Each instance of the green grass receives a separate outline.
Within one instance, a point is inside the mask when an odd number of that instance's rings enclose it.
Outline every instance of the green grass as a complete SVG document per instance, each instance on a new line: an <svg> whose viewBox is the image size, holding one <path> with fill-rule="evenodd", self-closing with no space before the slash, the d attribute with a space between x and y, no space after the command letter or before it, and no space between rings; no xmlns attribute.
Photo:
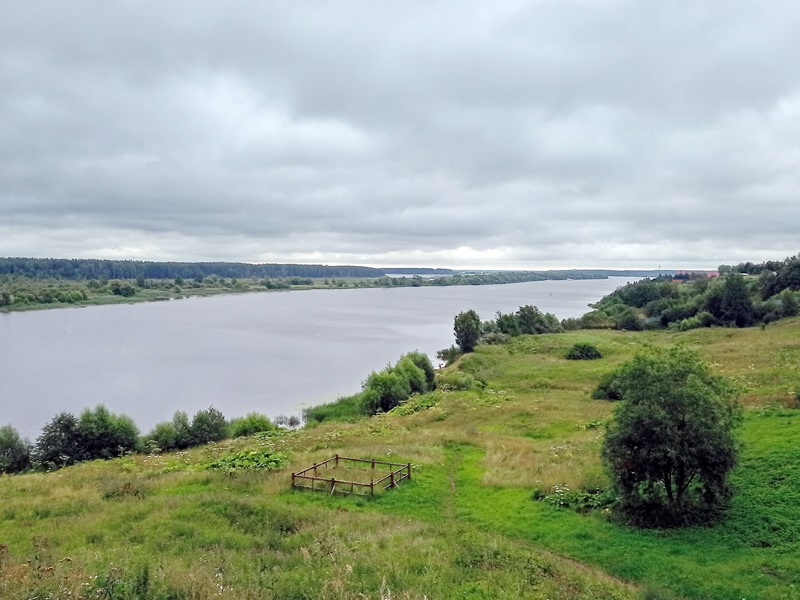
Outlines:
<svg viewBox="0 0 800 600"><path fill-rule="evenodd" d="M2 598L389 598L612 598L791 599L800 597L800 521L795 516L800 497L800 411L789 409L800 382L796 360L800 347L800 320L792 319L761 330L695 330L683 333L594 331L514 339L508 346L480 347L450 368L467 372L486 385L467 391L438 391L429 398L412 398L406 411L353 422L330 422L269 438L239 438L180 453L94 461L53 473L0 478L0 592ZM598 456L605 423L611 418L614 403L589 399L597 380L645 344L668 345L682 342L698 349L713 366L739 383L748 410L738 434L742 444L741 460L731 479L737 491L724 518L713 526L670 530L639 530L620 524L603 511L581 514L531 497L558 489L589 489L607 484ZM289 473L336 454L414 464L412 479L372 499L291 490ZM274 452L285 454L288 462L277 470L208 470L208 464L226 457L260 456ZM577 342L594 344L604 355L599 361L566 361L564 351Z"/></svg>

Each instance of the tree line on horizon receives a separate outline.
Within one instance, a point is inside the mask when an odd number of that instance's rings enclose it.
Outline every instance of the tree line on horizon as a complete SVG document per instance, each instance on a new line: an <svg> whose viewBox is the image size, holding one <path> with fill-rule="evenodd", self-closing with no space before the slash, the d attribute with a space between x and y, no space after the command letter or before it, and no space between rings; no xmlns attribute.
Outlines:
<svg viewBox="0 0 800 600"><path fill-rule="evenodd" d="M71 305L106 304L118 301L117 296L133 301L181 298L185 296L315 288L342 289L346 288L492 285L550 280L599 279L620 275L641 276L651 272L595 270L511 271L462 272L445 269L419 268L381 268L344 266L207 262L194 263L73 259L0 258L0 311Z"/></svg>
<svg viewBox="0 0 800 600"><path fill-rule="evenodd" d="M199 280L212 275L225 278L247 279L252 278L379 278L387 276L399 276L445 278L452 276L468 278L474 284L487 277L490 283L495 276L501 278L502 282L531 281L528 277L536 276L540 279L594 278L631 275L636 276L651 276L660 273L649 270L587 269L521 270L461 270L419 267L394 267L378 268L355 265L341 265L226 262L222 261L190 262L93 259L38 258L27 257L0 257L0 275L13 275L35 279L99 280L172 279L178 278Z"/></svg>
<svg viewBox="0 0 800 600"><path fill-rule="evenodd" d="M0 257L0 275L16 275L37 279L100 280L134 280L138 278L151 279L189 279L202 278L213 275L226 278L248 279L253 277L262 278L308 277L313 278L357 278L380 277L386 275L382 270L363 266L338 266L303 264L259 264L228 262L164 262L129 260L31 258L17 257Z"/></svg>

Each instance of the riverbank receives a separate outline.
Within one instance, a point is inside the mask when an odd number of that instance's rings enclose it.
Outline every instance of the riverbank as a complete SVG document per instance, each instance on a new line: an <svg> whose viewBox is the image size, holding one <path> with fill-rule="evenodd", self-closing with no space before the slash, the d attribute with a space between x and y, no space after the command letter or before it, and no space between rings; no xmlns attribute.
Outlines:
<svg viewBox="0 0 800 600"><path fill-rule="evenodd" d="M0 275L0 312L23 311L175 300L188 298L262 292L340 289L470 286L475 285L494 285L540 281L582 280L626 276L637 278L644 276L642 271L569 270L565 271L497 271L428 276L395 274L376 277L361 277L317 278L294 276L274 278L227 278L214 275L189 279L178 277L170 279L105 279L59 278L53 279L12 275Z"/></svg>
<svg viewBox="0 0 800 600"><path fill-rule="evenodd" d="M179 453L132 456L71 467L55 473L0 478L0 544L0 595L11 600L32 597L175 597L284 598L313 596L319 598L556 598L567 599L789 598L800 583L800 541L794 506L800 494L800 411L787 407L800 383L796 368L800 319L794 317L761 329L712 328L680 332L585 331L555 335L523 336L504 346L482 346L451 369L469 373L486 385L467 391L438 390L414 403L416 408L350 423L329 423L295 432L227 441ZM607 484L598 457L603 428L613 413L613 402L591 400L590 393L600 378L646 345L671 346L679 343L697 349L715 370L740 384L747 412L738 436L743 445L741 461L732 478L737 492L725 518L712 526L675 530L638 530L609 520L603 511L579 513L570 504L581 492ZM412 480L372 499L291 490L291 473L337 454L412 464ZM287 461L274 471L216 471L208 465L225 457L265 451L284 453ZM603 352L600 361L564 361L565 350L578 342L591 343ZM567 502L533 500L561 490Z"/></svg>

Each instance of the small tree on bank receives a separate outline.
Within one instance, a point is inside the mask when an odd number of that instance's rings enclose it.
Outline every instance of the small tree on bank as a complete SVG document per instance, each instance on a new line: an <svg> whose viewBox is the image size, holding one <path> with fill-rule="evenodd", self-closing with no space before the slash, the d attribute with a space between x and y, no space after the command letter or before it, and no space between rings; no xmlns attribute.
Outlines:
<svg viewBox="0 0 800 600"><path fill-rule="evenodd" d="M481 323L479 315L473 309L468 311L459 313L454 319L454 331L456 342L464 353L468 353L474 351L481 334Z"/></svg>
<svg viewBox="0 0 800 600"><path fill-rule="evenodd" d="M87 455L83 445L83 437L80 430L78 419L70 413L65 412L59 414L43 427L42 432L37 439L32 452L31 459L35 467L41 470L52 470L71 465L86 459Z"/></svg>
<svg viewBox="0 0 800 600"><path fill-rule="evenodd" d="M623 402L617 407L614 420L607 431L602 451L602 457L619 497L619 510L629 520L641 526L676 526L709 521L724 507L730 495L727 476L737 460L737 448L732 429L740 421L741 412L733 385L721 377L711 374L707 364L694 352L680 348L668 350L655 350L639 355L621 367L614 380L621 390Z"/></svg>

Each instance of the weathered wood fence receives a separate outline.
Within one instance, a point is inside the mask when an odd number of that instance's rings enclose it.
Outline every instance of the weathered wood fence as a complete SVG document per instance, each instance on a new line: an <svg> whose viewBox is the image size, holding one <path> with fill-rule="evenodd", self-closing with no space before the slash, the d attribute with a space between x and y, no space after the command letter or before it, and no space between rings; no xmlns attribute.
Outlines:
<svg viewBox="0 0 800 600"><path fill-rule="evenodd" d="M362 495L374 495L376 491L382 491L393 487L397 487L402 480L411 478L411 463L405 464L335 455L335 456L292 474L292 487L335 493L350 493ZM339 465L370 473L368 484L366 481L354 481L334 477L322 476L318 473L336 469ZM387 467L389 471L385 476L375 479L376 468L381 471Z"/></svg>

